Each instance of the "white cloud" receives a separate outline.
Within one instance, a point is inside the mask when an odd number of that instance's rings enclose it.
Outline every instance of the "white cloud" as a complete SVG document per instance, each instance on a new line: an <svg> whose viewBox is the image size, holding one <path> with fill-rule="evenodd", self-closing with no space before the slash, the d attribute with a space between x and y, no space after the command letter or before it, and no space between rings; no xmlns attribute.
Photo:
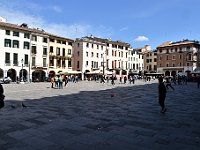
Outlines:
<svg viewBox="0 0 200 150"><path fill-rule="evenodd" d="M133 40L136 42L142 42L150 40L146 37L144 36L143 36L139 36Z"/></svg>
<svg viewBox="0 0 200 150"><path fill-rule="evenodd" d="M36 15L32 15L34 12L30 14L31 13L23 12L23 9L19 9L17 10L12 7L5 5L3 5L0 10L0 16L1 16L7 19L7 22L17 24L27 23L29 27L33 28L37 28L44 29L46 32L54 34L60 36L68 38L79 38L85 36L92 35L100 37L110 36L111 29L103 26L102 25L96 26L95 27L91 25L87 24L77 24L53 23L49 23L48 21L41 17ZM53 8L51 6L51 9L53 9L58 12L63 10L57 6ZM32 4L32 10L34 10L37 6L37 4ZM1 1L0 3L1 5Z"/></svg>

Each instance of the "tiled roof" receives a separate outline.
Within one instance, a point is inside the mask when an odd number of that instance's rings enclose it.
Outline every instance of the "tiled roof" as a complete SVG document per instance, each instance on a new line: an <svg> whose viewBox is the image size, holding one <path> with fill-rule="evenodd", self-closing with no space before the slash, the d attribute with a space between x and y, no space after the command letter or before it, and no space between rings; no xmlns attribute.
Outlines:
<svg viewBox="0 0 200 150"><path fill-rule="evenodd" d="M183 41L173 42L166 42L158 46L157 48L169 47L174 46L186 45L191 44L199 44L199 42L198 41L184 40Z"/></svg>
<svg viewBox="0 0 200 150"><path fill-rule="evenodd" d="M23 31L36 33L45 35L50 36L57 38L66 39L64 40L74 41L74 40L67 38L52 34L45 31L43 29L41 30L37 28L33 28L25 27L21 25L13 24L9 23L5 22L7 23L3 22L0 22L0 27L3 27L8 28L21 30Z"/></svg>

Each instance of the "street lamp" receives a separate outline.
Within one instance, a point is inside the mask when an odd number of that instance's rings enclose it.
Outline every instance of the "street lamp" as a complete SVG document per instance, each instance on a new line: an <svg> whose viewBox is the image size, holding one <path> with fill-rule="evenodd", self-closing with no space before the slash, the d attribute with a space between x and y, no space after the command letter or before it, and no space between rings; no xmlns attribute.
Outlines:
<svg viewBox="0 0 200 150"><path fill-rule="evenodd" d="M104 52L103 55L103 77L105 73L105 69L104 60Z"/></svg>
<svg viewBox="0 0 200 150"><path fill-rule="evenodd" d="M22 66L22 81L21 79L22 83L24 81L23 78L23 64L24 60L23 59L21 60Z"/></svg>

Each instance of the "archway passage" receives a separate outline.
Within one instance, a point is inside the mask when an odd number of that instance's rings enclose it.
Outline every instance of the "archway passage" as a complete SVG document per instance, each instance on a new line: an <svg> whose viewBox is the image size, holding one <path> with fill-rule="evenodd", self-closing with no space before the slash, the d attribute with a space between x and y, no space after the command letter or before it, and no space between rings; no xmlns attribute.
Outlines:
<svg viewBox="0 0 200 150"><path fill-rule="evenodd" d="M165 74L165 76L170 76L170 72L168 71L166 71Z"/></svg>
<svg viewBox="0 0 200 150"><path fill-rule="evenodd" d="M2 70L0 67L0 78L3 78L4 76L3 68Z"/></svg>
<svg viewBox="0 0 200 150"><path fill-rule="evenodd" d="M20 77L20 81L27 81L27 75L28 75L28 73L26 69L23 69L23 72L22 72L22 69L20 70L19 77ZM24 73L22 74L22 73ZM23 79L23 80L22 80Z"/></svg>
<svg viewBox="0 0 200 150"><path fill-rule="evenodd" d="M172 77L176 76L176 71L172 71L171 74L171 76L174 76Z"/></svg>
<svg viewBox="0 0 200 150"><path fill-rule="evenodd" d="M122 75L127 75L127 71L126 70L122 70Z"/></svg>
<svg viewBox="0 0 200 150"><path fill-rule="evenodd" d="M7 77L10 77L13 82L17 81L16 80L16 70L14 69L9 69L7 73Z"/></svg>
<svg viewBox="0 0 200 150"><path fill-rule="evenodd" d="M35 82L44 82L46 73L42 70L37 70L33 72L32 75L32 81Z"/></svg>

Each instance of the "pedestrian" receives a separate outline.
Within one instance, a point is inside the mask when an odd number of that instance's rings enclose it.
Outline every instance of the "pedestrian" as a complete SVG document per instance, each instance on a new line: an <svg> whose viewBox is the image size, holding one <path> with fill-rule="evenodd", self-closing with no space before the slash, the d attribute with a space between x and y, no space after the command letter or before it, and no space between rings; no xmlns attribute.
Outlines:
<svg viewBox="0 0 200 150"><path fill-rule="evenodd" d="M174 91L175 90L172 86L170 80L170 78L168 76L166 79L166 87L167 91L169 88L167 87L169 87Z"/></svg>
<svg viewBox="0 0 200 150"><path fill-rule="evenodd" d="M51 88L54 88L54 77L51 77Z"/></svg>
<svg viewBox="0 0 200 150"><path fill-rule="evenodd" d="M115 79L113 75L112 74L111 80L111 84L114 85L115 84L114 81Z"/></svg>
<svg viewBox="0 0 200 150"><path fill-rule="evenodd" d="M120 84L122 84L122 77L120 75Z"/></svg>
<svg viewBox="0 0 200 150"><path fill-rule="evenodd" d="M200 85L200 76L198 76L197 79L197 86L199 89Z"/></svg>
<svg viewBox="0 0 200 150"><path fill-rule="evenodd" d="M0 82L0 109L4 107L4 98L5 98L3 86L2 86Z"/></svg>
<svg viewBox="0 0 200 150"><path fill-rule="evenodd" d="M166 109L165 105L166 91L167 93L166 88L163 82L163 78L161 77L157 80L159 80L159 84L158 88L159 94L159 103L161 107L161 113L165 113L167 109Z"/></svg>
<svg viewBox="0 0 200 150"><path fill-rule="evenodd" d="M124 83L125 85L127 81L127 77L125 76L124 76Z"/></svg>

